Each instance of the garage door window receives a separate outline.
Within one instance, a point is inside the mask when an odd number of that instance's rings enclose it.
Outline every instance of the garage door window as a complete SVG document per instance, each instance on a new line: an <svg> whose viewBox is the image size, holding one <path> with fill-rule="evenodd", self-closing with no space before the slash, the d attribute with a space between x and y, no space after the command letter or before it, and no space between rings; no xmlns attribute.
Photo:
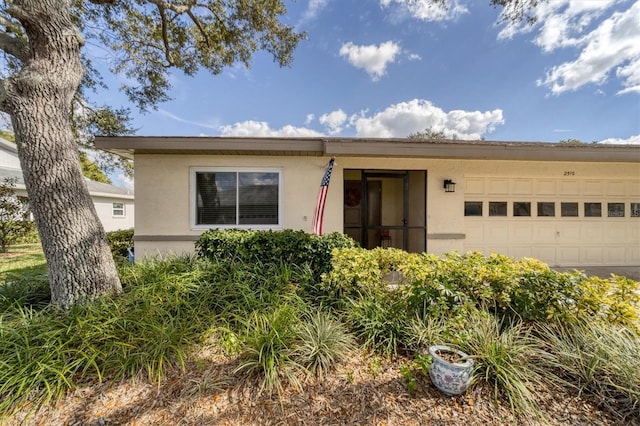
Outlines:
<svg viewBox="0 0 640 426"><path fill-rule="evenodd" d="M561 205L561 216L564 217L578 217L578 203L576 202L562 202Z"/></svg>
<svg viewBox="0 0 640 426"><path fill-rule="evenodd" d="M489 202L489 216L507 216L507 202Z"/></svg>
<svg viewBox="0 0 640 426"><path fill-rule="evenodd" d="M608 213L608 217L624 217L625 215L625 207L624 203L608 203L607 209Z"/></svg>
<svg viewBox="0 0 640 426"><path fill-rule="evenodd" d="M538 202L537 205L537 216L540 217L555 217L555 203L553 202ZM577 208L576 211L577 213Z"/></svg>
<svg viewBox="0 0 640 426"><path fill-rule="evenodd" d="M513 215L516 216L531 216L531 203L529 202L514 202L513 205Z"/></svg>
<svg viewBox="0 0 640 426"><path fill-rule="evenodd" d="M483 214L483 203L480 201L467 201L466 200L464 209L465 208L464 212L465 216L482 216Z"/></svg>
<svg viewBox="0 0 640 426"><path fill-rule="evenodd" d="M630 216L633 217L640 217L640 203L631 203Z"/></svg>
<svg viewBox="0 0 640 426"><path fill-rule="evenodd" d="M600 217L602 216L601 207L601 203L597 203L589 202L588 203L584 203L584 216L587 217Z"/></svg>

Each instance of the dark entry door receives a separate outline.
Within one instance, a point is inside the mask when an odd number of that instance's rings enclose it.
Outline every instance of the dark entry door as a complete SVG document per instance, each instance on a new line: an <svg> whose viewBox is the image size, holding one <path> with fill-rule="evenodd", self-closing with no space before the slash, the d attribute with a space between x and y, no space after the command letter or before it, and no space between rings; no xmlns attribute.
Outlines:
<svg viewBox="0 0 640 426"><path fill-rule="evenodd" d="M426 176L425 171L385 171L347 170L345 176L345 232L366 248L385 247L394 247L414 252L422 252L426 250L425 186Z"/></svg>

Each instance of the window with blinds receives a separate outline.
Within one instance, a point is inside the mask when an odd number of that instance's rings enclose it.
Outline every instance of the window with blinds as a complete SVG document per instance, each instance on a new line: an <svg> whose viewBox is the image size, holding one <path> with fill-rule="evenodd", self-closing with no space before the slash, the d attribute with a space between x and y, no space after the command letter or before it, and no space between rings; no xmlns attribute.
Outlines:
<svg viewBox="0 0 640 426"><path fill-rule="evenodd" d="M278 226L280 214L280 171L234 171L226 170L195 170L195 226Z"/></svg>

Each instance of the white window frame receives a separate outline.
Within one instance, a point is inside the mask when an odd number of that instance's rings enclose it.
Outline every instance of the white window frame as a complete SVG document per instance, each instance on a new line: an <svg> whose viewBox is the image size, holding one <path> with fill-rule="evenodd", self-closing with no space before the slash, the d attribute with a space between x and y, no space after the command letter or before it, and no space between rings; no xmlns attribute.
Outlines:
<svg viewBox="0 0 640 426"><path fill-rule="evenodd" d="M126 217L126 203L121 201L119 202L112 202L112 217L115 218L122 218ZM120 208L116 208L115 204L120 204L123 206ZM116 215L116 211L122 211L122 214L118 215L117 213Z"/></svg>
<svg viewBox="0 0 640 426"><path fill-rule="evenodd" d="M190 195L189 199L190 223L191 230L224 229L244 229L267 230L283 230L284 207L283 172L282 168L257 168L235 167L190 167ZM197 205L196 182L196 173L201 172L252 173L278 173L278 215L277 224L267 225L219 224L197 224ZM239 202L236 198L236 222L239 212ZM236 197L239 197L239 191L236 191Z"/></svg>

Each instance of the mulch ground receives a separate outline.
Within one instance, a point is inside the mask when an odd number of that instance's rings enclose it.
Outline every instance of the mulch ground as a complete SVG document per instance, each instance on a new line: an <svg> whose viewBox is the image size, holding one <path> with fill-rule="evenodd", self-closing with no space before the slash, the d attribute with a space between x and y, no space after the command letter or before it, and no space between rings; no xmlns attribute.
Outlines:
<svg viewBox="0 0 640 426"><path fill-rule="evenodd" d="M463 395L450 397L439 392L426 377L417 374L418 390L414 395L409 394L399 369L407 360L389 361L358 352L322 380L308 380L300 391L285 388L280 396L257 392L257 381L243 381L233 374L234 361L219 355L210 355L187 365L186 371L171 371L165 381L158 385L143 378L80 387L59 401L31 413L27 408L3 422L7 425L230 425L515 425L640 425L640 419L622 420L613 413L597 408L587 399L541 388L539 404L547 420L537 418L533 413L515 418L504 404L496 404L489 389L476 388Z"/></svg>

